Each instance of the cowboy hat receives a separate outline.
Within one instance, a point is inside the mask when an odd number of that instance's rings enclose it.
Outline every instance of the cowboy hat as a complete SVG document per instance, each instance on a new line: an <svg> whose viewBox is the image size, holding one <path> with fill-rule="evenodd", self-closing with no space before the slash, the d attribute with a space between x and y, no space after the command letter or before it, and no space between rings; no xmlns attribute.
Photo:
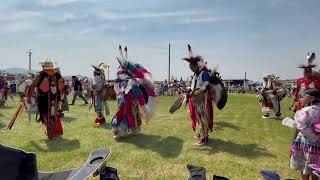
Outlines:
<svg viewBox="0 0 320 180"><path fill-rule="evenodd" d="M48 59L44 60L44 61L40 63L43 69L46 70L55 70L56 68L55 64L54 63L51 59Z"/></svg>
<svg viewBox="0 0 320 180"><path fill-rule="evenodd" d="M310 53L308 53L307 58L307 62L306 64L302 64L297 67L299 68L304 68L302 69L308 68L312 68L316 67L315 60L316 56L314 52L310 55Z"/></svg>

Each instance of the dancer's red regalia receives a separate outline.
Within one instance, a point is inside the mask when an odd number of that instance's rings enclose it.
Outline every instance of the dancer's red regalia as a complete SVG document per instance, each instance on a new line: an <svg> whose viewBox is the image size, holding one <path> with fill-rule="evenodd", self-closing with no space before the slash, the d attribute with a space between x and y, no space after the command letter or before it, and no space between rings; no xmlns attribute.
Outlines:
<svg viewBox="0 0 320 180"><path fill-rule="evenodd" d="M294 92L294 102L297 102L297 106L296 110L299 110L303 108L302 104L301 99L304 95L304 92L309 89L320 89L320 78L317 76L313 70L316 66L315 61L315 57L316 59L315 53L312 53L310 56L308 53L307 60L307 64L298 65L300 66L298 67L304 70L304 76L298 79L297 83L297 87Z"/></svg>
<svg viewBox="0 0 320 180"><path fill-rule="evenodd" d="M191 47L192 46L188 45L189 57L182 59L188 62L190 68L194 74L192 78L192 84L189 91L186 96L189 108L189 112L192 120L192 128L195 132L197 125L201 125L200 132L198 141L195 145L204 145L208 140L209 135L209 131L212 131L214 125L213 118L214 120L213 111L213 103L214 101L219 109L223 109L227 101L227 93L222 82L218 72L215 70L208 70L206 64L201 56L193 56ZM170 112L174 112L175 106L174 104L170 111ZM181 106L181 103L177 103L180 101L176 101L177 107Z"/></svg>

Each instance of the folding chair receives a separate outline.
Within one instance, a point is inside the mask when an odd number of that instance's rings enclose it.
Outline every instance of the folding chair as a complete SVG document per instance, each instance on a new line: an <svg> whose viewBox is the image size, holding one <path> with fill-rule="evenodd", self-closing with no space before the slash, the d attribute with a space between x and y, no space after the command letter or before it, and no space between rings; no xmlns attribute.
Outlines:
<svg viewBox="0 0 320 180"><path fill-rule="evenodd" d="M97 176L101 174L101 172L106 173L109 167L106 167L106 162L111 152L109 149L99 149L92 151L83 167L64 171L56 172L38 172L37 168L36 157L35 153L27 153L21 150L16 149L0 144L0 175L1 179L12 180L83 180L87 179L91 176ZM114 179L120 179L116 174ZM115 169L112 169L115 174L117 173ZM104 177L108 177L105 174Z"/></svg>

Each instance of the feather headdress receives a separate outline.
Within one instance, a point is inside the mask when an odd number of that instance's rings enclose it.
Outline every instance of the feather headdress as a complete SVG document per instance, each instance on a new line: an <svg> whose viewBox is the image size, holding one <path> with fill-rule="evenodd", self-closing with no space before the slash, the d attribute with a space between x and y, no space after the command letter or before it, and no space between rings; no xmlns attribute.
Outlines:
<svg viewBox="0 0 320 180"><path fill-rule="evenodd" d="M184 58L181 60L184 60L190 63L197 63L197 64L200 69L206 67L206 64L203 59L202 56L198 55L194 56L192 50L191 46L188 44L189 57Z"/></svg>

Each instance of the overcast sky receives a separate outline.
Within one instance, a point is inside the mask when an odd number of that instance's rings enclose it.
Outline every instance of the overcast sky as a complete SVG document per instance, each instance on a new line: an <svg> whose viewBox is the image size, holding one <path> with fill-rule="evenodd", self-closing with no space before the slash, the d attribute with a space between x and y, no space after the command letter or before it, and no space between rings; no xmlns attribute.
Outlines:
<svg viewBox="0 0 320 180"><path fill-rule="evenodd" d="M298 64L305 63L308 51L320 52L320 0L270 0L266 1L254 0L241 1L215 0L123 0L119 1L95 0L3 0L0 7L0 52L2 56L0 62L0 69L14 67L28 67L28 61L27 50L31 48L33 52L33 69L40 69L38 62L44 58L51 58L57 61L64 75L80 74L91 76L92 72L91 64L98 64L102 62L111 64L111 77L115 77L116 69L118 65L115 58L118 54L118 44L128 45L129 58L140 63L153 73L154 79L158 80L167 79L168 43L171 43L172 75L178 77L188 77L191 73L186 63L180 59L187 56L187 43L191 44L195 53L203 56L210 66L218 65L224 79L233 78L243 78L245 71L249 79L260 80L262 75L267 72L276 72L282 79L291 78L296 78L302 74L297 68Z"/></svg>

